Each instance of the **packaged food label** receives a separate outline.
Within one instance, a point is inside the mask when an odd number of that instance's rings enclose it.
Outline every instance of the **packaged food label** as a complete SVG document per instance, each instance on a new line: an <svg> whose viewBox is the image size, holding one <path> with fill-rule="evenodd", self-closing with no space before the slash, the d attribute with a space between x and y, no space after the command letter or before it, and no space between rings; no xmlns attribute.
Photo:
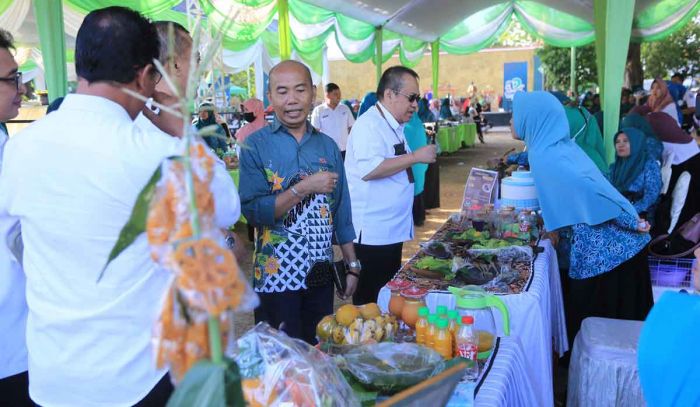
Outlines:
<svg viewBox="0 0 700 407"><path fill-rule="evenodd" d="M477 348L476 344L470 343L458 343L457 348L457 352L458 356L467 359L477 361Z"/></svg>

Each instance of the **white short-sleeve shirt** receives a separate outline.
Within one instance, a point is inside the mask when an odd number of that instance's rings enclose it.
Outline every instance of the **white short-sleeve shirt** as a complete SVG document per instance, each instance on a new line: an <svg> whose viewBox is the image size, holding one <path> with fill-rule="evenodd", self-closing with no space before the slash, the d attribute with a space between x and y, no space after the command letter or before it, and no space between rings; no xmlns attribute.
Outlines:
<svg viewBox="0 0 700 407"><path fill-rule="evenodd" d="M367 181L362 179L385 160L397 157L394 147L397 144L404 143L406 151L410 153L403 131L404 126L398 123L387 109L377 103L356 120L348 139L345 166L351 201L353 223L357 237L355 242L368 245L388 245L413 239L413 224L412 211L414 187L409 181L406 171L401 171L389 177ZM384 116L383 118L378 109L382 109Z"/></svg>
<svg viewBox="0 0 700 407"><path fill-rule="evenodd" d="M29 361L29 393L36 403L47 406L109 406L132 405L144 398L168 370L156 368L152 338L153 328L161 309L164 294L173 276L153 263L145 234L140 236L110 264L99 284L97 279L122 228L129 218L137 196L164 158L183 153L183 141L154 131L144 131L135 124L122 106L102 97L72 94L66 97L60 109L35 122L7 143L0 180L0 222L20 220L24 245L23 264L26 277L26 299L29 312L27 320L26 339ZM218 196L212 186L217 204L217 224L222 227L235 223L240 213L240 201Z"/></svg>
<svg viewBox="0 0 700 407"><path fill-rule="evenodd" d="M350 129L353 125L355 121L351 111L345 104L339 103L333 110L326 102L314 108L311 117L311 123L316 129L332 138L337 144L341 151L346 151L347 141Z"/></svg>

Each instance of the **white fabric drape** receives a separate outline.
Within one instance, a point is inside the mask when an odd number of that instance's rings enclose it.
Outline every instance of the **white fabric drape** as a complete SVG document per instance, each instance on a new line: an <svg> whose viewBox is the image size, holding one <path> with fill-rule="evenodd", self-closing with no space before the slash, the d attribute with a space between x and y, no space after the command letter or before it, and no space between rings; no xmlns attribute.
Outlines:
<svg viewBox="0 0 700 407"><path fill-rule="evenodd" d="M31 0L14 0L11 4L0 17L0 26L14 35L16 35L22 25L25 21L31 7Z"/></svg>

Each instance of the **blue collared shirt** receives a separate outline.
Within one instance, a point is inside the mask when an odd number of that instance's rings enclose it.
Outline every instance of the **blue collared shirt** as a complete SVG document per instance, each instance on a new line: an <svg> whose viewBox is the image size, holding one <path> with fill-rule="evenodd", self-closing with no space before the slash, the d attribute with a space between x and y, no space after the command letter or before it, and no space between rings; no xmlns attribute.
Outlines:
<svg viewBox="0 0 700 407"><path fill-rule="evenodd" d="M305 289L305 276L315 263L333 260L332 239L334 234L339 245L355 240L348 189L342 157L336 143L329 137L317 131L307 122L307 130L300 142L278 121L248 136L242 148L240 162L240 193L243 213L251 224L256 227L254 287L256 291L266 293ZM308 176L320 171L336 172L339 176L337 186L331 194L310 194L283 217L275 220L275 197Z"/></svg>

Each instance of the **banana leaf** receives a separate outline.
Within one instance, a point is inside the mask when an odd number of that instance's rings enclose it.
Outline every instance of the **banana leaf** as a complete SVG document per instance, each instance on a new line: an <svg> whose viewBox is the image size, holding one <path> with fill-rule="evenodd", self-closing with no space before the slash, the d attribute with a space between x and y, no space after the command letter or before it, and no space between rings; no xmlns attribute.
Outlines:
<svg viewBox="0 0 700 407"><path fill-rule="evenodd" d="M209 360L203 360L194 365L186 374L182 381L177 386L174 392L168 401L167 407L179 407L202 406L215 407L246 406L241 386L241 377L236 362L226 358L224 363L214 363Z"/></svg>

